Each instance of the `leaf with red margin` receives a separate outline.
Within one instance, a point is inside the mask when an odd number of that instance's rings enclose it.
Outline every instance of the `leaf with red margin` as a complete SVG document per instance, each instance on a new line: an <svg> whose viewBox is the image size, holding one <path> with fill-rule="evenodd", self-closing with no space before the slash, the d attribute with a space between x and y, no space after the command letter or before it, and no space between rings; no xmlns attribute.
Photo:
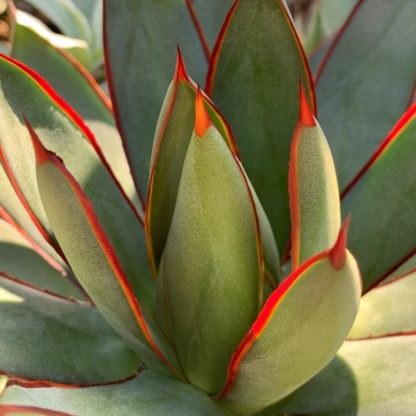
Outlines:
<svg viewBox="0 0 416 416"><path fill-rule="evenodd" d="M207 43L207 47L210 52L215 45L222 25L226 17L234 2L234 0L211 0L208 2L205 0L187 0L187 3L192 4L196 16Z"/></svg>
<svg viewBox="0 0 416 416"><path fill-rule="evenodd" d="M381 139L385 137L391 127L409 105L409 98L412 92L416 77L416 56L413 43L408 40L416 38L416 27L413 22L416 11L416 3L412 0L383 1L375 0L359 0L347 21L333 42L316 75L316 93L319 111L319 120L328 138L334 158L341 190L345 188L376 149Z"/></svg>
<svg viewBox="0 0 416 416"><path fill-rule="evenodd" d="M203 81L208 66L191 17L183 0L174 0L167 2L150 2L146 0L104 0L104 41L107 76L119 131L123 139L133 176L143 201L146 195L153 136L163 98L171 80L171 70L174 66L177 44L181 48L188 63L193 77L199 82Z"/></svg>
<svg viewBox="0 0 416 416"><path fill-rule="evenodd" d="M12 225L0 218L0 272L4 272L16 276L42 289L46 289L61 295L68 297L74 297L80 299L85 299L84 295L80 292L79 288L64 275L64 270L58 270L49 263L36 252L30 242Z"/></svg>
<svg viewBox="0 0 416 416"><path fill-rule="evenodd" d="M149 187L147 201L145 224L149 256L155 275L165 245L174 209L183 164L192 134L194 128L195 110L196 85L188 75L180 52L179 51L174 79L167 92L156 130L152 154ZM230 130L226 122L209 99L204 95L204 104L214 123L234 153L238 153Z"/></svg>
<svg viewBox="0 0 416 416"><path fill-rule="evenodd" d="M0 405L40 406L80 416L103 416L126 415L155 416L233 416L230 412L223 408L205 394L188 384L183 383L172 378L160 375L144 369L135 379L121 383L93 387L77 388L52 387L48 388L27 388L16 386L9 386L2 397L0 395Z"/></svg>
<svg viewBox="0 0 416 416"><path fill-rule="evenodd" d="M416 331L416 268L414 270L387 283L375 287L362 298L360 308L354 325L349 335L349 338L361 338L395 333Z"/></svg>
<svg viewBox="0 0 416 416"><path fill-rule="evenodd" d="M227 364L235 347L254 319L263 302L264 272L263 250L260 239L260 227L256 211L255 200L243 169L210 119L203 102L203 94L198 92L195 102L195 131L190 140L181 175L174 212L159 272L160 291L157 304L164 307L164 313L157 314L157 319L171 338L185 374L189 382L209 393L216 393L225 381Z"/></svg>
<svg viewBox="0 0 416 416"><path fill-rule="evenodd" d="M333 246L337 238L341 223L340 200L335 168L330 150L324 134L312 113L302 85L300 85L300 111L299 120L294 133L291 146L291 154L289 168L289 191L292 229L292 270L296 270L298 266L312 256Z"/></svg>
<svg viewBox="0 0 416 416"><path fill-rule="evenodd" d="M66 164L93 203L105 231L115 246L121 262L136 292L140 294L142 303L147 306L152 305L154 294L154 285L147 259L144 231L136 212L132 208L130 201L126 198L103 163L103 159L96 155L100 148L94 147L95 138L78 114L62 100L46 81L31 69L11 58L3 56L0 60L0 106L2 113L0 120L0 145L11 173L10 177L16 182L26 203L35 217L40 219L44 228L50 229L43 209L36 183L35 158L30 137L23 120L23 113L28 118L36 131L42 135L42 141L47 147L65 160Z"/></svg>
<svg viewBox="0 0 416 416"><path fill-rule="evenodd" d="M290 219L287 183L290 143L298 116L299 102L298 86L300 77L306 88L315 113L312 81L303 51L285 7L280 0L240 0L235 3L226 20L214 50L207 79L207 91L229 122L234 132L240 152L243 165L255 189L271 223L278 246L282 255L288 243L290 231Z"/></svg>
<svg viewBox="0 0 416 416"><path fill-rule="evenodd" d="M32 416L72 416L68 413L58 412L38 407L28 406L24 406L8 405L6 406L0 405L0 416L17 416L25 414L29 414Z"/></svg>
<svg viewBox="0 0 416 416"><path fill-rule="evenodd" d="M96 309L87 303L71 300L36 289L15 278L1 273L0 282L0 374L29 378L33 380L48 380L53 382L87 384L119 380L135 373L140 364L139 358L131 349L107 324Z"/></svg>
<svg viewBox="0 0 416 416"><path fill-rule="evenodd" d="M416 334L355 341L346 341L333 361L314 378L287 398L257 416L274 416L284 414L296 414L320 416L327 416L358 415L362 416L381 415L412 415L416 406L416 385L415 381L416 365Z"/></svg>
<svg viewBox="0 0 416 416"><path fill-rule="evenodd" d="M116 129L111 107L111 102L98 85L92 75L75 59L69 53L57 49L46 40L37 34L35 30L27 22L27 14L18 10L11 14L14 21L12 40L12 57L27 65L45 78L62 98L77 111L94 133L98 143L108 161L109 165L125 191L131 198L135 193L134 186L120 138Z"/></svg>
<svg viewBox="0 0 416 416"><path fill-rule="evenodd" d="M219 396L222 404L238 414L251 415L284 398L315 375L332 359L350 331L359 307L360 295L360 274L355 260L346 248L346 226L344 225L333 248L318 254L304 263L295 271L272 293L257 319L236 350L229 364L227 381L223 390Z"/></svg>
<svg viewBox="0 0 416 416"><path fill-rule="evenodd" d="M103 315L116 331L134 347L148 367L164 372L175 372L175 355L168 343L154 325L148 313L140 305L134 294L116 253L97 216L93 205L75 179L56 155L45 149L33 129L28 125L36 156L36 171L41 198L56 236L74 273Z"/></svg>
<svg viewBox="0 0 416 416"><path fill-rule="evenodd" d="M341 208L344 214L351 213L353 220L350 232L350 248L356 257L362 273L365 292L376 285L389 275L416 252L416 219L414 214L416 207L416 167L415 163L416 157L415 139L416 135L416 104L414 104L400 119L372 157L352 182L353 186L347 188L343 195Z"/></svg>

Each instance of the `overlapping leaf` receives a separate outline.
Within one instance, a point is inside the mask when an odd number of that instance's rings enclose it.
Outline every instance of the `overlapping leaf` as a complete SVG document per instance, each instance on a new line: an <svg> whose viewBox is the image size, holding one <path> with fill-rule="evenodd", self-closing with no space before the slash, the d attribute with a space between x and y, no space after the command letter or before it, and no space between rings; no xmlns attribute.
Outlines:
<svg viewBox="0 0 416 416"><path fill-rule="evenodd" d="M288 167L290 143L298 115L299 103L298 86L300 77L307 90L307 94L313 104L313 95L310 78L303 53L285 8L279 0L241 0L236 2L224 25L214 51L207 80L207 91L229 122L234 132L244 167L254 186L272 226L281 255L286 248L290 231L290 221L287 184L288 180Z"/></svg>
<svg viewBox="0 0 416 416"><path fill-rule="evenodd" d="M28 125L36 155L36 172L40 195L52 227L70 265L76 276L110 324L138 351L143 361L151 368L168 372L168 367L175 372L175 354L154 325L147 314L135 297L118 257L95 212L94 207L79 185L57 156L45 149L33 129Z"/></svg>
<svg viewBox="0 0 416 416"><path fill-rule="evenodd" d="M379 143L409 104L415 81L416 67L416 56L413 43L408 40L416 37L416 27L413 22L416 11L416 3L412 0L382 1L374 0L360 0L349 22L338 36L328 53L319 72L316 89L320 122L328 138L334 158L341 190L346 186L376 149Z"/></svg>
<svg viewBox="0 0 416 416"><path fill-rule="evenodd" d="M404 114L356 179L344 195L342 206L343 214L351 213L353 219L350 234L350 249L356 257L362 273L364 289L367 290L382 280L413 254L416 248L416 222L414 214L416 206L416 184L415 179L416 167L415 163L416 151L415 141L416 133L416 103Z"/></svg>
<svg viewBox="0 0 416 416"><path fill-rule="evenodd" d="M259 411L290 394L321 370L334 356L348 334L353 323L359 306L360 290L359 272L355 260L345 247L346 228L341 231L337 244L329 251L323 252L310 259L288 277L269 298L259 316L235 352L229 366L227 382L220 396L221 402L235 412L242 415L250 415Z"/></svg>
<svg viewBox="0 0 416 416"><path fill-rule="evenodd" d="M399 336L363 341L348 341L344 343L337 356L322 372L292 395L278 404L263 412L259 416L272 416L290 414L296 414L320 416L341 416L350 415L363 416L386 415L412 415L416 405L416 387L415 378L416 364L414 358L416 351L416 335L411 336Z"/></svg>
<svg viewBox="0 0 416 416"><path fill-rule="evenodd" d="M31 288L2 275L0 279L0 372L33 380L47 380L57 382L86 384L118 380L133 375L140 364L137 356L106 323L96 309L88 304L76 303Z"/></svg>
<svg viewBox="0 0 416 416"><path fill-rule="evenodd" d="M27 389L16 386L9 387L0 399L0 404L5 405L10 404L40 406L77 415L88 416L106 416L134 414L138 416L232 416L229 412L217 404L204 394L191 386L144 369L137 378L127 382L112 385L73 389L53 388L42 389L38 388Z"/></svg>
<svg viewBox="0 0 416 416"><path fill-rule="evenodd" d="M166 90L170 83L175 62L176 49L178 45L183 52L193 78L200 82L204 79L207 63L191 17L183 0L175 0L167 2L149 2L145 0L128 0L121 2L117 0L105 0L105 36L106 62L111 94L118 119L118 126L124 140L134 179L141 192L142 200L146 195L150 159L152 148L152 140L158 116Z"/></svg>

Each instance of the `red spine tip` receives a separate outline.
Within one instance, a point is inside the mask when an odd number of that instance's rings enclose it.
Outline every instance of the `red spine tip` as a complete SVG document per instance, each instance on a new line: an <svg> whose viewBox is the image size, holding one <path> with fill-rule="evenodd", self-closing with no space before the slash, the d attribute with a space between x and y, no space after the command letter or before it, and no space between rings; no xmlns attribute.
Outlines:
<svg viewBox="0 0 416 416"><path fill-rule="evenodd" d="M204 98L201 90L198 86L196 97L195 106L195 132L198 137L203 137L206 133L211 124L211 121L208 114L204 102Z"/></svg>
<svg viewBox="0 0 416 416"><path fill-rule="evenodd" d="M50 155L48 151L44 146L40 140L38 136L25 116L23 116L26 126L30 134L32 141L33 147L35 152L36 160L37 164L39 165L45 162L46 161L50 160Z"/></svg>
<svg viewBox="0 0 416 416"><path fill-rule="evenodd" d="M347 215L341 228L336 242L330 251L329 256L330 261L334 268L338 270L342 269L345 263L346 256L347 242L348 230L351 219L351 215Z"/></svg>
<svg viewBox="0 0 416 416"><path fill-rule="evenodd" d="M316 126L316 122L312 111L302 83L302 81L300 78L299 87L300 100L299 119L300 123L304 126L308 127L312 127Z"/></svg>
<svg viewBox="0 0 416 416"><path fill-rule="evenodd" d="M178 81L183 81L188 80L188 76L186 68L182 54L180 49L178 45L177 50L177 58L175 74L175 79Z"/></svg>

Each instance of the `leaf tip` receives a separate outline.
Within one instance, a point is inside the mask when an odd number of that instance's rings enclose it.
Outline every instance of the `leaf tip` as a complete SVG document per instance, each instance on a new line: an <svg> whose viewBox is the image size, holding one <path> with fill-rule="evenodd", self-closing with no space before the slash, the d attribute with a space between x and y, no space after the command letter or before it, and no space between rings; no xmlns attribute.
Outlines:
<svg viewBox="0 0 416 416"><path fill-rule="evenodd" d="M203 94L199 86L196 93L195 109L195 132L198 137L203 137L206 133L211 124L211 121L209 117L208 113L205 107Z"/></svg>
<svg viewBox="0 0 416 416"><path fill-rule="evenodd" d="M348 229L350 224L351 218L350 214L348 214L344 221L339 233L336 241L334 245L330 250L329 255L329 259L333 267L338 270L342 269L345 263L346 256Z"/></svg>
<svg viewBox="0 0 416 416"><path fill-rule="evenodd" d="M299 120L302 125L308 127L312 127L316 126L316 122L312 111L301 79L300 78L299 85L299 101L300 105L299 112Z"/></svg>
<svg viewBox="0 0 416 416"><path fill-rule="evenodd" d="M184 81L188 79L188 76L186 68L181 50L180 49L178 45L177 47L177 58L175 74L175 80L178 81Z"/></svg>
<svg viewBox="0 0 416 416"><path fill-rule="evenodd" d="M56 158L59 162L63 163L62 159L52 152L45 148L32 126L24 114L23 118L27 128L31 137L32 143L34 149L36 161L37 165L40 165L47 161L54 161Z"/></svg>

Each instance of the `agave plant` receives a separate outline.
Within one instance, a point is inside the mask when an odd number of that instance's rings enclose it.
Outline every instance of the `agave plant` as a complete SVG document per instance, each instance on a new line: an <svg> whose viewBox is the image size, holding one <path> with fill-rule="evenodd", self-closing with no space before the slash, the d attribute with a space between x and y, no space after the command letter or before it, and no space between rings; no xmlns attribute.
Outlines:
<svg viewBox="0 0 416 416"><path fill-rule="evenodd" d="M412 104L416 69L414 49L416 4L413 0L360 0L329 48L314 79L286 6L278 0L104 1L104 50L111 102L80 63L37 32L13 5L9 5L13 29L11 56L0 56L0 334L0 415L318 415L413 415L416 407L416 277L415 268L416 226L416 105Z"/></svg>

